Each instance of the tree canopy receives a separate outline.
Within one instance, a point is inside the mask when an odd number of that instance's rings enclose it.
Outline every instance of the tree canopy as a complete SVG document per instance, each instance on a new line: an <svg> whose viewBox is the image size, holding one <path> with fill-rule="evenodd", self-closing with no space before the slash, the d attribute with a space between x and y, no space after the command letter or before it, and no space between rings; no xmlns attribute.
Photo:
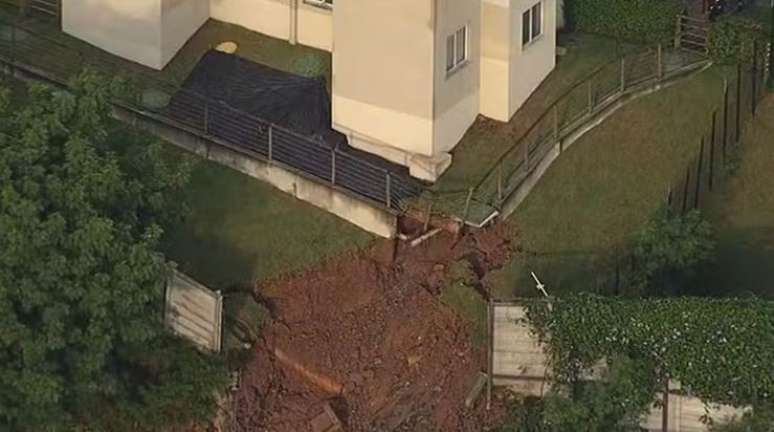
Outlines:
<svg viewBox="0 0 774 432"><path fill-rule="evenodd" d="M177 195L188 179L189 165L165 152L159 143L112 121L110 101L123 87L116 81L107 81L87 72L73 81L69 92L41 86L30 86L24 103L11 104L7 91L0 94L0 423L20 431L58 431L84 427L102 430L155 430L161 425L185 424L212 411L214 388L223 384L225 374L219 360L207 357L165 333L162 323L163 291L169 268L157 247L164 228L183 210Z"/></svg>

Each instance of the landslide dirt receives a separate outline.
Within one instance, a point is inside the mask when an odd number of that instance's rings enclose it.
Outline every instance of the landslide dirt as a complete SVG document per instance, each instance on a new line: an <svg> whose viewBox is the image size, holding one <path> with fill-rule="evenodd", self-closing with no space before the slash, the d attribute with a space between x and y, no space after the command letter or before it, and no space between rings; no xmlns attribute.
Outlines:
<svg viewBox="0 0 774 432"><path fill-rule="evenodd" d="M255 355L243 372L241 385L235 397L237 422L243 431L311 432L310 421L322 412L324 404L329 403L349 432L368 431L483 431L501 420L504 409L498 402L493 410L486 411L482 397L472 409L465 408L464 401L480 371L485 371L486 353L471 344L471 325L439 300L439 296L447 283L449 266L461 260L468 260L479 277L504 264L510 255L507 227L501 225L456 238L451 234L441 233L413 249L405 243L379 241L368 250L334 258L316 269L260 285L256 289L272 311L273 320L262 330L262 337L254 347Z"/></svg>

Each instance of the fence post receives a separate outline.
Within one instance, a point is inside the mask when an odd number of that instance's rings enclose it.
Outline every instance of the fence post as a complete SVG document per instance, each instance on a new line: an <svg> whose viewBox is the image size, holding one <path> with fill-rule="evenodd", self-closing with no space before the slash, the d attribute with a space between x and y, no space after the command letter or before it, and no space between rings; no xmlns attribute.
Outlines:
<svg viewBox="0 0 774 432"><path fill-rule="evenodd" d="M525 171L528 172L529 170L529 164L530 160L529 155L529 142L526 140L524 140L524 146L525 150L524 155L524 161Z"/></svg>
<svg viewBox="0 0 774 432"><path fill-rule="evenodd" d="M722 157L724 166L725 166L727 154L728 123L729 106L729 92L728 79L724 77L724 101L723 124L722 149Z"/></svg>
<svg viewBox="0 0 774 432"><path fill-rule="evenodd" d="M717 110L714 110L712 116L712 127L710 144L709 167L708 187L711 192L713 188L714 172L715 147L717 120Z"/></svg>
<svg viewBox="0 0 774 432"><path fill-rule="evenodd" d="M658 70L657 73L657 78L659 82L663 80L664 69L663 66L663 48L661 43L659 43L657 47L657 66Z"/></svg>
<svg viewBox="0 0 774 432"><path fill-rule="evenodd" d="M501 161L498 165L498 175L497 184L498 202L498 206L502 204L503 198L503 164Z"/></svg>
<svg viewBox="0 0 774 432"><path fill-rule="evenodd" d="M587 85L588 99L588 110L589 114L593 114L594 108L594 104L593 83L593 78L589 80Z"/></svg>
<svg viewBox="0 0 774 432"><path fill-rule="evenodd" d="M13 77L15 73L16 53L16 23L10 23L11 29L11 53L10 57L11 59L11 77Z"/></svg>
<svg viewBox="0 0 774 432"><path fill-rule="evenodd" d="M559 122L558 105L554 105L553 112L553 133L554 139L555 141L559 141Z"/></svg>
<svg viewBox="0 0 774 432"><path fill-rule="evenodd" d="M705 137L702 137L701 140L699 158L697 162L697 169L695 185L694 209L698 209L700 201L701 185L701 177L703 169L703 162L705 146Z"/></svg>
<svg viewBox="0 0 774 432"><path fill-rule="evenodd" d="M735 144L739 143L741 136L741 105L742 83L742 66L739 62L737 65L737 86L736 93L735 131Z"/></svg>
<svg viewBox="0 0 774 432"><path fill-rule="evenodd" d="M469 209L474 191L474 187L470 187L466 199L465 207L464 209L462 221L463 225L464 225L468 215L469 211Z"/></svg>
<svg viewBox="0 0 774 432"><path fill-rule="evenodd" d="M209 118L210 114L209 109L210 103L209 98L205 98L204 113L204 124L203 126L204 134L207 135L209 134Z"/></svg>
<svg viewBox="0 0 774 432"><path fill-rule="evenodd" d="M685 213L687 209L687 205L689 189L690 184L691 172L691 168L690 163L686 169L686 176L684 185L683 190L683 198L682 202L681 215Z"/></svg>
<svg viewBox="0 0 774 432"><path fill-rule="evenodd" d="M620 67L620 79L621 83L620 84L620 90L622 94L625 90L626 82L625 77L626 79L625 66L625 56L621 58Z"/></svg>
<svg viewBox="0 0 774 432"><path fill-rule="evenodd" d="M753 63L751 72L752 82L751 112L753 117L757 116L756 115L757 104L758 70L758 43L757 39L753 39Z"/></svg>
<svg viewBox="0 0 774 432"><path fill-rule="evenodd" d="M682 21L682 17L679 13L677 16L676 23L675 34L674 45L675 49L679 49L681 47L681 43Z"/></svg>
<svg viewBox="0 0 774 432"><path fill-rule="evenodd" d="M268 160L271 162L273 159L273 125L269 123L268 128Z"/></svg>
<svg viewBox="0 0 774 432"><path fill-rule="evenodd" d="M389 171L385 170L386 180L386 204L388 208L392 208L391 187L391 175Z"/></svg>
<svg viewBox="0 0 774 432"><path fill-rule="evenodd" d="M336 149L332 147L331 152L331 182L334 186L336 182ZM388 175L389 177L389 172Z"/></svg>

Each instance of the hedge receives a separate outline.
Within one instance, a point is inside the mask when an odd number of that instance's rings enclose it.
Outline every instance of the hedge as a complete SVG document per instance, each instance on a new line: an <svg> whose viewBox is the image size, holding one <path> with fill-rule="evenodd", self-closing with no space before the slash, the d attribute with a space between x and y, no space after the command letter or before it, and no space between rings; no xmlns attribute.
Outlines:
<svg viewBox="0 0 774 432"><path fill-rule="evenodd" d="M738 63L751 63L753 59L755 43L757 40L760 54L768 41L768 37L761 24L753 20L736 18L732 17L721 20L712 24L708 40L708 47L710 55L714 62L723 64Z"/></svg>
<svg viewBox="0 0 774 432"><path fill-rule="evenodd" d="M608 36L627 41L642 43L650 43L667 41L674 37L677 16L682 10L681 2L677 0L565 0L565 13L569 26L574 30Z"/></svg>
<svg viewBox="0 0 774 432"><path fill-rule="evenodd" d="M690 298L633 300L600 297L586 294L558 300L550 308L544 303L534 303L527 309L531 324L543 342L547 344L554 371L560 381L571 382L599 361L622 355L650 363L661 377L675 379L697 396L706 401L731 404L736 406L771 401L774 395L774 303L751 298L742 300Z"/></svg>

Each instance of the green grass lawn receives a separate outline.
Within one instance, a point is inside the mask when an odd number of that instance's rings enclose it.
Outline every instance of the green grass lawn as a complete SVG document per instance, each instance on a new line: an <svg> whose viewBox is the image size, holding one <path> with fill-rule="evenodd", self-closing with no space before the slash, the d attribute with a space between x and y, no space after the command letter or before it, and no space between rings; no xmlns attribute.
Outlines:
<svg viewBox="0 0 774 432"><path fill-rule="evenodd" d="M707 214L715 226L718 243L717 257L715 261L701 269L694 291L698 294L715 295L743 295L751 292L774 300L774 96L769 96L762 105L757 118L744 136L738 152L740 163L738 170L718 190L711 195L706 207Z"/></svg>
<svg viewBox="0 0 774 432"><path fill-rule="evenodd" d="M28 35L17 36L22 50L17 50L17 57L30 64L66 77L78 72L81 65L78 53L92 67L107 74L134 78L141 82L160 81L177 85L183 82L206 52L223 42L235 42L238 47L236 54L252 61L270 66L277 69L307 76L323 76L331 83L331 53L300 45L292 45L286 41L270 37L239 26L209 19L191 38L163 70L159 71L118 57L60 31L53 22L34 16L21 20L22 26L34 32L34 36ZM16 9L0 4L0 20L9 21L16 17ZM0 48L6 53L9 49L9 42L0 39Z"/></svg>
<svg viewBox="0 0 774 432"><path fill-rule="evenodd" d="M621 48L614 40L598 36L582 34L560 34L559 45L567 48L567 54L559 58L556 68L518 111L508 123L504 123L480 117L468 131L453 152L453 164L433 187L440 192L462 190L472 186L492 167L499 156L504 152L565 92L574 84L582 80L600 66L617 58Z"/></svg>
<svg viewBox="0 0 774 432"><path fill-rule="evenodd" d="M263 183L228 168L206 161L201 161L196 164L186 198L191 210L184 224L168 234L164 247L168 257L178 263L182 270L211 287L222 289L234 286L252 286L255 281L275 277L311 266L330 256L366 245L372 238L369 234L335 216L293 198Z"/></svg>
<svg viewBox="0 0 774 432"><path fill-rule="evenodd" d="M610 275L598 275L595 270L628 241L663 203L669 187L699 150L700 138L710 130L712 110L722 105L724 69L713 68L673 86L633 102L616 113L604 123L586 134L555 162L522 205L510 218L514 231L514 241L525 250L510 265L490 276L496 295L503 298L536 294L529 272L536 271L554 293L582 289L593 289L596 280Z"/></svg>

